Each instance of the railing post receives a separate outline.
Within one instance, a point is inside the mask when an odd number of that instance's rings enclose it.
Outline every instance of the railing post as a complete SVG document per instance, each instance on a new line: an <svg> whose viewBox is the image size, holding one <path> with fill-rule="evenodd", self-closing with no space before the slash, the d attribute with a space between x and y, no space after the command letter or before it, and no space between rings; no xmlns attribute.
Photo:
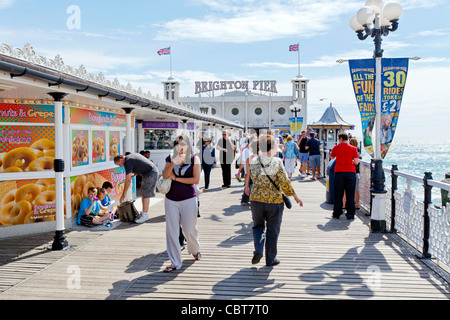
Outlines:
<svg viewBox="0 0 450 320"><path fill-rule="evenodd" d="M423 243L423 248L422 259L429 259L432 257L429 253L429 245L430 225L430 219L428 211L429 208L432 203L432 186L428 185L428 180L433 180L431 172L425 172L424 180L424 214L423 216L424 220Z"/></svg>
<svg viewBox="0 0 450 320"><path fill-rule="evenodd" d="M395 193L398 189L398 177L399 176L395 175L395 171L398 171L398 165L392 165L391 172L391 179L392 183L391 190L391 225L390 232L394 232L393 233L397 232L397 229L395 227L396 205L395 198Z"/></svg>
<svg viewBox="0 0 450 320"><path fill-rule="evenodd" d="M372 195L371 216L371 232L378 233L387 233L386 226L385 201L387 191L385 189L385 176L384 171L382 165L382 160L376 159L372 159L372 170L371 191Z"/></svg>

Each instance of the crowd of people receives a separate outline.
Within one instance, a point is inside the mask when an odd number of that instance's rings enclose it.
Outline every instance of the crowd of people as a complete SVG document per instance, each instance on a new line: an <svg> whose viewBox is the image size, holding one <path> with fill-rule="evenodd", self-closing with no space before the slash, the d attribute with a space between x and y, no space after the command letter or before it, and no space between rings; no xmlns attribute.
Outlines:
<svg viewBox="0 0 450 320"><path fill-rule="evenodd" d="M238 181L244 180L241 205L250 206L253 222L254 251L251 264L258 264L265 254L266 266L275 266L281 262L277 257L277 245L284 208L289 206L286 201L291 196L300 207L303 203L290 183L299 163L299 178L304 179L311 169L313 181L322 178L320 171L320 142L315 137L315 133L309 129L304 131L296 142L292 136L269 131L258 136L254 134L247 134L238 142L232 140L225 129L214 148L211 138L202 136L195 146L187 135L181 135L176 138L172 152L165 160L165 166L162 172L162 178L170 180L170 190L165 194L166 240L167 251L171 264L165 268L163 272L171 272L182 268L182 257L181 252L187 243L187 251L197 260L201 259L200 245L198 235L197 220L200 215L199 208L199 193L209 191L211 170L216 166L216 149L222 173L222 188L229 188L232 182L231 165L236 164ZM339 133L339 144L334 147L330 155L336 161L335 172L335 199L332 217L338 220L345 207L347 219L353 219L359 203L357 188L359 157L354 137L348 144L349 136L345 133ZM136 153L125 155L119 155L114 158L115 165L124 167L126 175L123 193L119 201L124 202L133 177L138 174L141 179L142 214L137 223L142 223L148 219L150 198L155 197L155 188L159 173L158 169L149 158L151 154ZM112 189L111 183L105 183L100 190L89 188L88 197L82 201L78 217L78 223L85 225L109 224L115 212L107 195ZM204 177L204 188L198 189L202 170Z"/></svg>

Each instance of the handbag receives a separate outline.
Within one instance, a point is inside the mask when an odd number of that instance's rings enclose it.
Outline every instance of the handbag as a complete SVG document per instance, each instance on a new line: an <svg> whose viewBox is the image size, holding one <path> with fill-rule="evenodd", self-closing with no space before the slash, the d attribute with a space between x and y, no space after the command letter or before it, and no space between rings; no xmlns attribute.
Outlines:
<svg viewBox="0 0 450 320"><path fill-rule="evenodd" d="M274 182L270 177L265 170L265 169L261 162L260 158L258 158L260 164L267 177L277 190L281 192L284 203L284 206L285 204L286 208L291 209L292 207L292 205L291 201L281 190Z"/></svg>
<svg viewBox="0 0 450 320"><path fill-rule="evenodd" d="M170 177L166 179L162 178L164 177L162 176L157 180L156 187L161 194L166 194L170 191L171 187L172 180Z"/></svg>

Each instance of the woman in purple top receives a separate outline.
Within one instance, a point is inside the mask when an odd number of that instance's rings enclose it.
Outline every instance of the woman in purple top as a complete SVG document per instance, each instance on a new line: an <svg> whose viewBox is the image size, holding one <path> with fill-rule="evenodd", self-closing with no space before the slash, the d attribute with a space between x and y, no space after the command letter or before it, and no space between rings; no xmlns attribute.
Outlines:
<svg viewBox="0 0 450 320"><path fill-rule="evenodd" d="M164 272L169 272L182 268L181 248L179 240L180 223L187 242L187 247L188 253L193 255L196 261L201 257L198 239L197 220L198 206L195 185L199 183L201 171L201 163L198 156L194 156L190 140L186 135L181 135L177 139L172 155L166 158L166 164L163 172L163 176L166 180L169 176L172 180L171 188L165 198L166 230L166 240L168 256L172 264L165 268Z"/></svg>

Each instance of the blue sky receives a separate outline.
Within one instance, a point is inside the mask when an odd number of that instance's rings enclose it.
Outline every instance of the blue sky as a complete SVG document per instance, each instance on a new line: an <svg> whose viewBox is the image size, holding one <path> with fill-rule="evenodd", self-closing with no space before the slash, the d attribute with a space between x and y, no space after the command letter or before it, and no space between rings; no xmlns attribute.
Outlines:
<svg viewBox="0 0 450 320"><path fill-rule="evenodd" d="M162 97L162 83L169 75L169 56L157 56L157 51L164 47L172 46L173 75L181 82L181 96L194 96L194 81L235 80L277 80L279 95L291 95L291 79L297 75L297 54L288 51L289 45L300 42L301 74L310 79L308 105L310 122L318 120L331 102L346 121L356 125L355 134L361 136L360 118L352 88L348 64L337 64L336 59L371 58L374 47L371 38L360 42L349 26L349 19L366 2L349 0L204 0L130 1L40 0L0 0L0 41L21 48L28 42L33 46L37 54L52 58L60 53L66 65L77 67L82 64L93 74L103 73L108 79L118 78L122 84L130 83L135 87ZM403 8L399 29L384 39L385 58L421 56L420 62L411 61L396 137L428 136L449 138L450 103L447 95L450 71L450 24L446 22L450 14L450 0L400 0ZM80 29L68 28L67 22L73 15L67 11L72 4L80 9Z"/></svg>

